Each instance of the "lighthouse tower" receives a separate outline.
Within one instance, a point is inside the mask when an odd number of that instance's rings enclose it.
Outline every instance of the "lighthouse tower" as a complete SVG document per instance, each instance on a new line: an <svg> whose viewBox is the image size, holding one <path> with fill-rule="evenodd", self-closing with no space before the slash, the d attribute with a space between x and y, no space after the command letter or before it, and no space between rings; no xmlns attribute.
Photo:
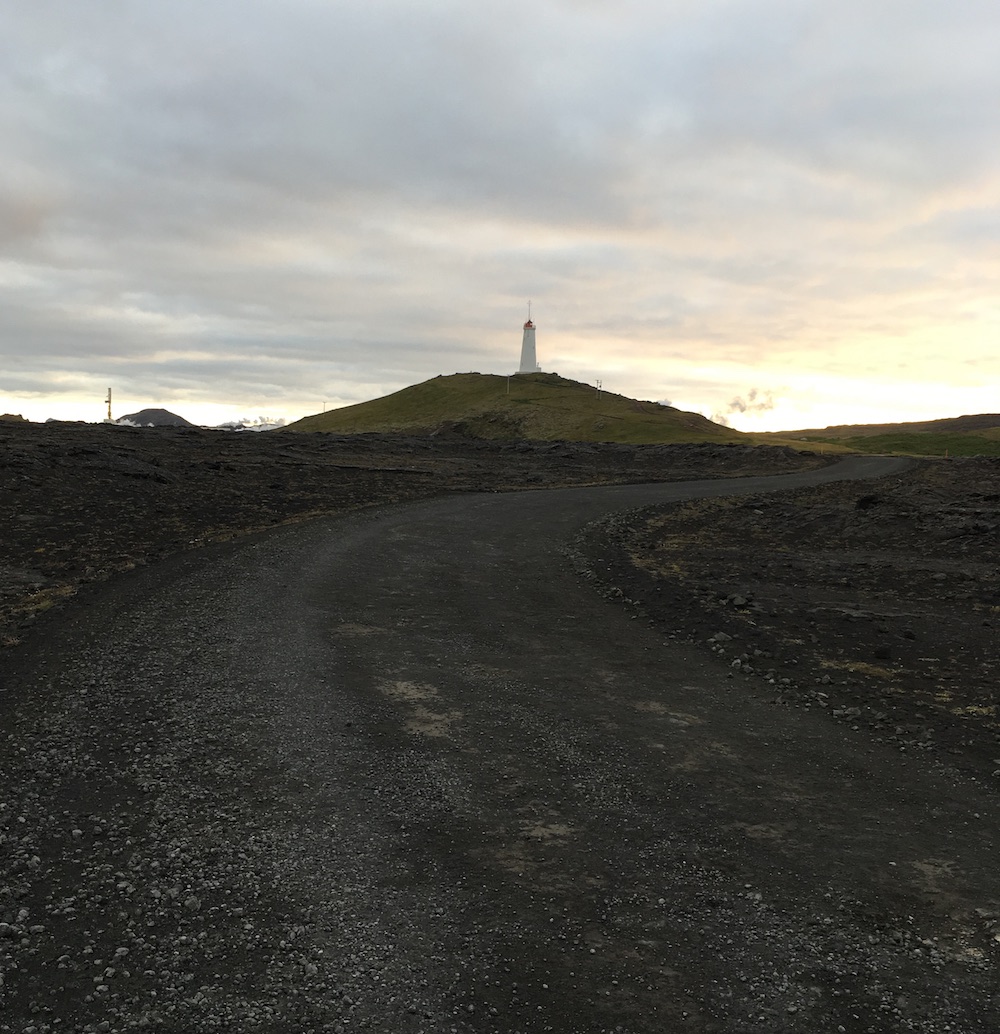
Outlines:
<svg viewBox="0 0 1000 1034"><path fill-rule="evenodd" d="M529 319L524 323L520 364L518 373L536 373L540 368L537 364L535 342L535 326L530 317L530 307L529 310Z"/></svg>

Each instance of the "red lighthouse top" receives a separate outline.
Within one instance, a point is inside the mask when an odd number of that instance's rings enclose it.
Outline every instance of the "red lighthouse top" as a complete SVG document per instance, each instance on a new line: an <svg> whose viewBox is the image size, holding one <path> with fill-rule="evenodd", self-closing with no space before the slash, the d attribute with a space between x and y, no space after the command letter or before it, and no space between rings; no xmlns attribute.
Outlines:
<svg viewBox="0 0 1000 1034"><path fill-rule="evenodd" d="M524 329L534 329L534 325L530 318L524 325Z"/></svg>

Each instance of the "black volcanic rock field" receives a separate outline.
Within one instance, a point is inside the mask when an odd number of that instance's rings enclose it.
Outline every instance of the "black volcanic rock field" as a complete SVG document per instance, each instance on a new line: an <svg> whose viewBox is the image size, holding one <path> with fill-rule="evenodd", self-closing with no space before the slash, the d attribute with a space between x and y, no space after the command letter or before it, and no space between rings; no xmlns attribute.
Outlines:
<svg viewBox="0 0 1000 1034"><path fill-rule="evenodd" d="M781 495L693 502L680 507L616 516L589 528L581 543L594 577L641 604L644 613L732 658L734 677L767 677L780 700L796 700L872 726L914 749L964 756L973 748L984 768L1000 767L996 694L997 628L1000 623L1000 460L974 458L922 462L902 476L874 483L846 482ZM280 524L446 493L695 479L778 473L823 465L830 460L780 447L700 445L641 446L562 442L491 442L452 436L358 435L228 432L197 429L2 422L0 434L0 638L13 647L38 614L66 603L81 586L185 550Z"/></svg>
<svg viewBox="0 0 1000 1034"><path fill-rule="evenodd" d="M578 544L594 578L654 622L696 641L731 661L733 679L753 678L771 685L776 704L826 710L837 720L871 729L877 738L1000 785L1000 459L971 458L921 463L902 475L873 482L842 482L777 495L704 500L611 517L588 528Z"/></svg>
<svg viewBox="0 0 1000 1034"><path fill-rule="evenodd" d="M1000 908L994 853L1000 756L996 675L1000 588L1000 460L849 461L846 472L893 471L880 478L716 499L678 488L673 503L609 512L665 495L649 490L432 499L451 493L793 473L830 461L779 447L489 443L452 436L350 436L0 423L0 1032L267 1031L701 1032L990 1034L997 1029ZM210 544L298 522L230 549Z"/></svg>
<svg viewBox="0 0 1000 1034"><path fill-rule="evenodd" d="M763 678L774 684L777 701L823 708L844 721L863 722L908 749L966 761L982 771L1000 770L997 711L997 628L1000 623L1000 460L974 458L922 462L902 476L873 483L847 482L772 496L711 500L614 517L589 528L579 544L594 578L640 607L643 613L731 659L734 678ZM0 639L13 647L39 614L69 601L82 586L178 552L288 522L449 493L774 474L823 465L830 459L781 447L706 445L641 446L566 442L492 442L447 435L240 433L195 429L3 422L0 433Z"/></svg>
<svg viewBox="0 0 1000 1034"><path fill-rule="evenodd" d="M0 427L0 638L10 645L33 616L72 595L79 586L195 546L288 522L451 492L498 491L555 486L639 482L778 473L824 464L824 459L782 448L694 445L650 446L554 442L490 442L453 436L356 435L235 432L170 427L136 428L124 426L4 421Z"/></svg>

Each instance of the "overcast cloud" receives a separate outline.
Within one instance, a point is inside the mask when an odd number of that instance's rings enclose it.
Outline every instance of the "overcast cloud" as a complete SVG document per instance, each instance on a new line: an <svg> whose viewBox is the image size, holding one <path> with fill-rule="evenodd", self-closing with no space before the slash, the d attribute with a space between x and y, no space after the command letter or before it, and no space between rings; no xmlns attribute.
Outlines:
<svg viewBox="0 0 1000 1034"><path fill-rule="evenodd" d="M289 418L380 395L440 373L515 370L527 299L532 298L541 367L625 394L719 414L745 430L1000 411L1000 202L1000 9L993 0L838 0L537 0L476 6L454 0L87 0L15 0L5 8L0 54L0 408L29 416L98 419L110 385L119 411L159 404L201 422L262 413Z"/></svg>

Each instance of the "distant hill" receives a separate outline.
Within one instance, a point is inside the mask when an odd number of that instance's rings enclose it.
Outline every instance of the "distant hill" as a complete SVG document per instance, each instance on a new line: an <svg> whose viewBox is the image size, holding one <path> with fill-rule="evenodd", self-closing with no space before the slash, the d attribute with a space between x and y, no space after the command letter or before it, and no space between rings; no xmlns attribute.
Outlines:
<svg viewBox="0 0 1000 1034"><path fill-rule="evenodd" d="M164 409L156 408L147 408L136 413L123 416L113 422L117 423L143 427L191 427L197 426L184 418Z"/></svg>
<svg viewBox="0 0 1000 1034"><path fill-rule="evenodd" d="M858 452L875 453L898 453L929 456L1000 456L1000 414L979 414L926 421L860 425L835 425L820 429L807 429L754 435L760 441L807 442L813 445L836 444Z"/></svg>
<svg viewBox="0 0 1000 1034"><path fill-rule="evenodd" d="M385 432L430 433L455 433L477 438L512 440L520 439L613 442L637 444L683 442L753 442L752 437L713 422L702 416L649 401L638 401L548 373L505 376L465 373L437 377L375 400L307 417L288 425L283 430L300 432L321 431L343 433Z"/></svg>
<svg viewBox="0 0 1000 1034"><path fill-rule="evenodd" d="M825 428L775 432L783 437L802 437L841 438L906 433L978 432L1000 428L1000 414L978 414L916 422L906 422L885 424L833 425Z"/></svg>

